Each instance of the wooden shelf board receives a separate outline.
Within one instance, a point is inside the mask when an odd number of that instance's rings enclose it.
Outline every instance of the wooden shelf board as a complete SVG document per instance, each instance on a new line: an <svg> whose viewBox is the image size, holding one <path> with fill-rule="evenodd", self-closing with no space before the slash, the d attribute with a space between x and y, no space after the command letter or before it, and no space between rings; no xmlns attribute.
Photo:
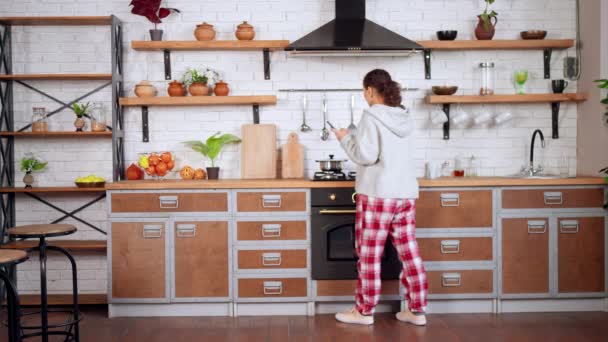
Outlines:
<svg viewBox="0 0 608 342"><path fill-rule="evenodd" d="M4 75L0 75L0 80L112 80L112 74L16 74L6 75L2 74Z"/></svg>
<svg viewBox="0 0 608 342"><path fill-rule="evenodd" d="M47 244L61 247L70 251L100 251L105 252L107 248L107 241L103 240L47 240ZM0 246L0 248L7 249L18 249L23 250L28 249L34 247L38 245L38 241L30 240L24 240L20 241L12 241Z"/></svg>
<svg viewBox="0 0 608 342"><path fill-rule="evenodd" d="M429 104L485 104L494 103L498 104L503 103L542 103L565 102L581 102L587 100L587 95L580 93L566 93L562 94L537 94L515 95L489 95L485 96L473 95L459 95L443 96L431 95L426 97L426 102Z"/></svg>
<svg viewBox="0 0 608 342"><path fill-rule="evenodd" d="M120 98L120 104L124 106L194 106L217 105L252 105L256 104L261 105L267 105L276 104L277 100L277 97L273 95L262 95L258 96L195 96L173 97L156 97L144 98L136 97Z"/></svg>
<svg viewBox="0 0 608 342"><path fill-rule="evenodd" d="M206 41L199 41L193 40L191 41L131 41L131 47L135 50L180 50L184 51L203 50L260 50L267 48L271 50L282 50L289 45L289 41L285 40L254 40L250 41L228 40Z"/></svg>
<svg viewBox="0 0 608 342"><path fill-rule="evenodd" d="M422 41L418 41L419 44L428 49L437 50L517 50L540 49L565 49L573 47L576 42L572 39L559 39L537 40L525 40L465 40L443 41L436 40Z"/></svg>
<svg viewBox="0 0 608 342"><path fill-rule="evenodd" d="M4 187L0 188L0 193L71 193L75 192L79 193L104 192L106 191L105 187L103 188L79 188L75 186L68 186L64 187L35 187L31 188L17 187Z"/></svg>
<svg viewBox="0 0 608 342"><path fill-rule="evenodd" d="M49 132L0 132L0 136L28 137L29 138L49 138L53 137L64 138L78 138L101 137L112 137L112 131L100 132L67 132L51 131Z"/></svg>
<svg viewBox="0 0 608 342"><path fill-rule="evenodd" d="M78 297L79 305L103 305L107 304L107 294L79 294ZM66 294L49 294L47 297L48 304L54 306L64 306L72 304L72 295ZM40 306L40 294L26 294L19 296L20 300L20 305L25 306Z"/></svg>
<svg viewBox="0 0 608 342"><path fill-rule="evenodd" d="M112 20L112 16L41 16L39 17L0 17L0 25L31 26L72 26L103 25L111 25Z"/></svg>

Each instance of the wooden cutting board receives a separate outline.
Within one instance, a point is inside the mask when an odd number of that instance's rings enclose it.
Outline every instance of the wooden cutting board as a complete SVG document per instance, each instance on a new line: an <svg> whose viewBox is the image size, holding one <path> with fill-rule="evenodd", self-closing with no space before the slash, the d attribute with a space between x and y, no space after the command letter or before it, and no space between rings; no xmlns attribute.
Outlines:
<svg viewBox="0 0 608 342"><path fill-rule="evenodd" d="M276 126L272 124L248 124L241 127L241 137L242 141L241 148L241 177L244 179L272 179L277 177L277 136Z"/></svg>
<svg viewBox="0 0 608 342"><path fill-rule="evenodd" d="M304 146L299 143L299 138L297 133L293 132L289 134L287 143L282 148L282 178L288 179L299 178L304 178Z"/></svg>

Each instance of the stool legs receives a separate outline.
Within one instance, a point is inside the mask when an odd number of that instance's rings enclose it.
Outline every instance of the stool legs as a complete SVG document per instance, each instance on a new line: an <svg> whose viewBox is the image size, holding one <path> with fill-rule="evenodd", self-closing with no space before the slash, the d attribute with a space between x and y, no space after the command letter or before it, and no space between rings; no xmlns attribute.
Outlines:
<svg viewBox="0 0 608 342"><path fill-rule="evenodd" d="M43 342L48 342L48 299L47 290L46 267L46 259L47 261L46 252L46 242L44 237L42 237L39 244L38 248L40 264L41 293L41 336Z"/></svg>
<svg viewBox="0 0 608 342"><path fill-rule="evenodd" d="M74 341L79 342L79 318L80 316L78 299L77 270L76 262L72 255L64 249L60 247L50 245L52 246L46 246L46 250L51 250L59 252L65 255L69 260L71 264L72 270L72 275L73 297L73 319L75 323L73 327L74 327Z"/></svg>
<svg viewBox="0 0 608 342"><path fill-rule="evenodd" d="M9 342L21 342L21 333L19 321L20 319L20 308L19 299L16 291L10 279L6 273L0 270L0 280L2 280L5 285L7 295L8 315L8 322Z"/></svg>

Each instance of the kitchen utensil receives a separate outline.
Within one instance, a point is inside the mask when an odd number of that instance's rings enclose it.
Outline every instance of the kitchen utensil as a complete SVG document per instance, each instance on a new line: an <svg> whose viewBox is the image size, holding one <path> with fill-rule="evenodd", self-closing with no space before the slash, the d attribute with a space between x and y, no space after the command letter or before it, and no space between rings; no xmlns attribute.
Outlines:
<svg viewBox="0 0 608 342"><path fill-rule="evenodd" d="M330 138L329 137L330 134L326 124L327 120L327 101L325 96L324 95L322 104L323 112L323 127L320 135L322 141L326 141Z"/></svg>
<svg viewBox="0 0 608 342"><path fill-rule="evenodd" d="M327 123L330 127L332 129L336 129L334 125L329 121L327 121Z"/></svg>
<svg viewBox="0 0 608 342"><path fill-rule="evenodd" d="M475 125L479 126L484 125L488 123L492 120L492 114L490 111L486 110L482 110L476 114L473 120Z"/></svg>
<svg viewBox="0 0 608 342"><path fill-rule="evenodd" d="M432 91L435 95L439 95L443 96L448 95L452 95L456 93L458 89L458 86L432 86Z"/></svg>
<svg viewBox="0 0 608 342"><path fill-rule="evenodd" d="M322 160L316 160L319 164L320 169L323 171L339 172L342 170L343 166L343 162L346 162L346 160L338 160L334 159L334 155L330 153L329 158L330 159Z"/></svg>
<svg viewBox="0 0 608 342"><path fill-rule="evenodd" d="M492 62L483 62L479 64L479 78L480 82L479 87L480 88L479 93L481 95L492 95L494 94L496 74L495 68L495 64Z"/></svg>
<svg viewBox="0 0 608 342"><path fill-rule="evenodd" d="M512 113L508 112L503 112L499 114L494 118L494 120L496 125L499 126L503 125L509 122L513 119L513 117Z"/></svg>
<svg viewBox="0 0 608 342"><path fill-rule="evenodd" d="M300 127L300 131L304 132L308 132L312 130L310 126L307 125L306 120L306 114L308 107L308 100L306 96L303 96L301 101L302 113L302 124Z"/></svg>
<svg viewBox="0 0 608 342"><path fill-rule="evenodd" d="M433 125L439 125L444 123L448 121L448 118L445 112L437 107L436 109L431 112L431 116L430 120Z"/></svg>
<svg viewBox="0 0 608 342"><path fill-rule="evenodd" d="M553 80L551 81L552 89L554 93L563 93L564 91L567 87L569 83L566 81L562 79L558 80Z"/></svg>
<svg viewBox="0 0 608 342"><path fill-rule="evenodd" d="M462 127L466 126L469 122L470 121L470 117L469 113L468 113L461 108L459 108L461 107L457 108L455 112L450 118L451 123L455 125L456 126Z"/></svg>
<svg viewBox="0 0 608 342"><path fill-rule="evenodd" d="M242 139L241 148L241 177L245 179L269 179L276 178L277 174L277 143L276 138L277 130L276 125L270 124L249 124L241 126L241 135Z"/></svg>
<svg viewBox="0 0 608 342"><path fill-rule="evenodd" d="M304 178L304 146L299 143L299 138L296 132L289 133L287 144L283 145L281 150L282 158L282 178L287 179L300 178Z"/></svg>
<svg viewBox="0 0 608 342"><path fill-rule="evenodd" d="M455 40L457 36L458 32L459 31L453 30L443 30L441 31L437 31L436 34L438 39L443 41L450 40Z"/></svg>
<svg viewBox="0 0 608 342"><path fill-rule="evenodd" d="M355 124L354 123L354 115L355 99L354 95L351 95L350 100L350 123L348 127L347 128L349 132L355 131L357 128Z"/></svg>
<svg viewBox="0 0 608 342"><path fill-rule="evenodd" d="M545 38L547 34L547 31L541 30L530 30L526 31L522 31L520 34L522 39L527 40L541 40Z"/></svg>

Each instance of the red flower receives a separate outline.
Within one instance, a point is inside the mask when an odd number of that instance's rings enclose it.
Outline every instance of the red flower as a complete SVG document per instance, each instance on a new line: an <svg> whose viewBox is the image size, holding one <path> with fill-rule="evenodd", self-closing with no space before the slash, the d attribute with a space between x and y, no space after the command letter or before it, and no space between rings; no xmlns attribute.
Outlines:
<svg viewBox="0 0 608 342"><path fill-rule="evenodd" d="M130 4L133 7L131 12L134 14L139 15L146 17L149 21L155 24L162 23L161 19L168 17L173 12L179 13L180 11L174 8L170 8L160 7L162 0L132 0Z"/></svg>

